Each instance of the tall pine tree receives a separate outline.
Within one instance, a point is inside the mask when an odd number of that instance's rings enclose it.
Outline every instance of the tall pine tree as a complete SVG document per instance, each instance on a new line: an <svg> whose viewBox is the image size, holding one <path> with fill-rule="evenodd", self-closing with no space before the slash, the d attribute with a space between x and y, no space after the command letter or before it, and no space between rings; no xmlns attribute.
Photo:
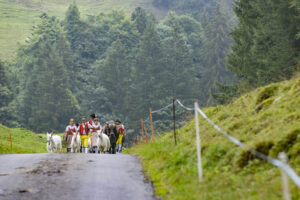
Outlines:
<svg viewBox="0 0 300 200"><path fill-rule="evenodd" d="M300 48L300 41L295 37L299 30L300 25L299 18L299 10L295 7L291 6L292 0L280 0L276 1L272 0L264 1L255 0L255 1L240 0L236 2L234 10L238 18L239 23L232 33L234 43L232 47L232 52L228 58L228 68L233 72L244 82L252 87L266 84L271 82L278 81L291 77L296 68L297 60Z"/></svg>
<svg viewBox="0 0 300 200"><path fill-rule="evenodd" d="M12 113L10 113L11 111L9 107L9 105L12 100L12 95L11 91L9 87L9 83L4 65L0 60L0 100L1 98L0 105L0 123L6 125L10 125L10 124Z"/></svg>
<svg viewBox="0 0 300 200"><path fill-rule="evenodd" d="M168 72L165 76L165 83L164 81L166 91L166 95L170 98L190 99L194 99L195 95L193 93L195 78L194 74L195 72L192 56L187 45L186 38L184 34L183 30L175 16L175 13L171 13L170 16L171 16L170 33L170 37L166 39L165 43L166 61L167 72Z"/></svg>
<svg viewBox="0 0 300 200"><path fill-rule="evenodd" d="M211 20L208 24L205 29L205 38L201 54L202 66L199 70L201 75L199 83L201 91L199 94L205 95L207 96L200 96L200 99L204 99L209 100L208 98L211 91L214 90L214 86L215 82L220 82L226 84L233 83L234 78L232 73L227 70L225 66L226 64L226 57L230 47L231 42L231 38L229 33L228 18L225 14L221 12L220 5L215 8L214 14Z"/></svg>
<svg viewBox="0 0 300 200"><path fill-rule="evenodd" d="M157 107L162 106L161 103L165 104L163 100L167 98L162 90L164 79L166 75L166 66L164 62L164 54L161 40L155 28L155 24L149 21L142 37L137 54L136 59L136 70L134 75L135 79L135 87L134 94L136 102L136 105L138 105L140 113L136 113L136 116L146 116L150 107L154 108Z"/></svg>
<svg viewBox="0 0 300 200"><path fill-rule="evenodd" d="M72 62L69 45L68 45L64 36L62 28L59 21L54 18L50 18L45 13L41 17L41 22L35 29L32 37L30 43L25 46L23 50L19 54L24 60L22 67L24 74L24 80L20 83L23 84L22 91L18 96L23 99L19 108L20 113L23 119L23 125L35 131L40 132L52 129L55 131L62 131L65 124L70 117L75 117L79 110L79 107L76 99L70 90L72 87L70 79L74 78L73 74L70 70Z"/></svg>

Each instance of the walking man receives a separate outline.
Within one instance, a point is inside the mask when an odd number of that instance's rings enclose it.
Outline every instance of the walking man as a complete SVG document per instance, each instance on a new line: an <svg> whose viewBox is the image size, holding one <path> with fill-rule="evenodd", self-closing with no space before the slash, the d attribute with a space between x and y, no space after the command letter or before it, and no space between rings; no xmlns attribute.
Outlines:
<svg viewBox="0 0 300 200"><path fill-rule="evenodd" d="M116 120L115 122L117 129L117 130L119 133L119 137L118 137L116 145L117 145L117 152L122 153L122 146L126 135L126 131L124 126L121 122L120 120Z"/></svg>
<svg viewBox="0 0 300 200"><path fill-rule="evenodd" d="M86 118L84 117L82 117L82 122L79 126L79 129L76 135L76 137L79 132L81 139L82 149L83 153L88 153L88 147L89 131L91 127L92 129L92 126L88 123L86 122Z"/></svg>

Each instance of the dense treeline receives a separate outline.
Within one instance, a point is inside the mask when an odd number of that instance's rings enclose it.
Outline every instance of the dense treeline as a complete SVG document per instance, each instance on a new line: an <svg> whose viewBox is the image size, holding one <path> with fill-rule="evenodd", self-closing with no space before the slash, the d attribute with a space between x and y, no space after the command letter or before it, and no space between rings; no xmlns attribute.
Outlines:
<svg viewBox="0 0 300 200"><path fill-rule="evenodd" d="M256 87L290 78L299 68L299 63L300 41L298 36L300 25L300 5L298 0L274 0L262 1L256 0L250 1L244 0L240 0L235 3L234 11L238 19L238 25L231 33L234 42L231 48L231 52L228 56L227 65L229 70L235 73L240 81L240 85L219 86L221 93L214 95L218 98L220 98L220 102L224 102L224 99L229 100L240 93Z"/></svg>
<svg viewBox="0 0 300 200"><path fill-rule="evenodd" d="M297 69L299 46L299 41L296 35L299 31L299 14L295 2L283 0L279 2L270 0L265 4L255 1L238 0L233 7L239 23L235 26L235 17L231 10L233 1L206 1L178 0L174 1L154 0L154 5L172 10L164 20L158 22L152 14L139 7L129 16L121 11L113 11L82 19L79 10L75 4L70 5L63 20L43 14L39 24L33 28L32 34L27 40L25 45L20 46L16 58L6 63L0 63L0 115L1 123L12 126L23 126L39 132L50 130L62 131L69 118L74 117L78 120L82 116L94 112L100 116L100 121L119 118L131 129L130 134L140 126L139 119L147 117L149 108L157 109L170 103L173 98L178 98L190 106L197 99L203 107L217 102L226 103L234 96L249 88L290 77ZM155 129L167 129L171 124L170 110L155 114ZM184 111L177 109L179 117L185 117Z"/></svg>

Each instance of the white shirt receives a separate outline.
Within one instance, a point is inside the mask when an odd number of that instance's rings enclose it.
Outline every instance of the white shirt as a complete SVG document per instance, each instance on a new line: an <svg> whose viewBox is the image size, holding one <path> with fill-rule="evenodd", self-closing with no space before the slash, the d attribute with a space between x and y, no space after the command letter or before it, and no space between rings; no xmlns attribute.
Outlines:
<svg viewBox="0 0 300 200"><path fill-rule="evenodd" d="M72 125L68 125L65 130L67 132L71 129L72 132L75 132L77 129L75 125L71 126Z"/></svg>
<svg viewBox="0 0 300 200"><path fill-rule="evenodd" d="M93 123L93 128L96 128L94 129L100 128L99 131L103 130L102 129L102 127L99 122L97 124Z"/></svg>

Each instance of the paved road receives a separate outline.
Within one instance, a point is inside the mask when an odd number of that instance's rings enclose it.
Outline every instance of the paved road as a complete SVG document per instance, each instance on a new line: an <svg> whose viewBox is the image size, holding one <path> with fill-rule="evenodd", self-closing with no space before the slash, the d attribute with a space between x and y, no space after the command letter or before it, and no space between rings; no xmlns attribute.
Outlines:
<svg viewBox="0 0 300 200"><path fill-rule="evenodd" d="M0 155L0 199L3 200L55 200L59 199L64 200L91 200L95 199L100 200L154 200L152 185L146 181L139 162L135 156L119 154L115 155L75 154L13 154L11 155Z"/></svg>

